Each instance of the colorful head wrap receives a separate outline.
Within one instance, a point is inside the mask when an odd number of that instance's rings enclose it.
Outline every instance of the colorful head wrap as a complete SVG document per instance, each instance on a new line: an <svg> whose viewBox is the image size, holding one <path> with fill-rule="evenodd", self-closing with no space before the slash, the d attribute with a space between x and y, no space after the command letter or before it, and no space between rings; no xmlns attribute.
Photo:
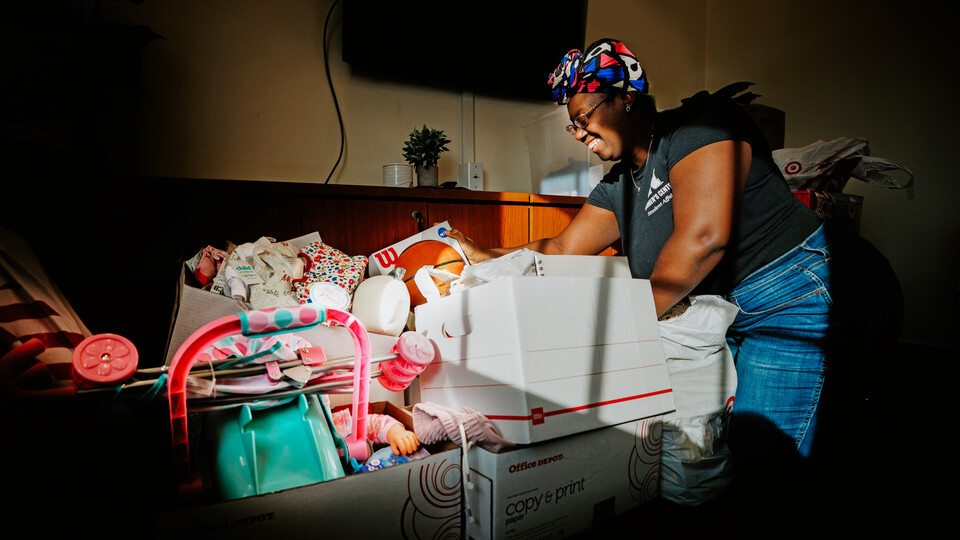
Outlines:
<svg viewBox="0 0 960 540"><path fill-rule="evenodd" d="M637 91L648 93L649 86L646 76L637 59L621 42L609 39L603 39L590 44L585 55L575 48L566 54L560 64L549 78L548 83L552 88L554 101L560 104L566 104L572 95L579 93Z"/></svg>

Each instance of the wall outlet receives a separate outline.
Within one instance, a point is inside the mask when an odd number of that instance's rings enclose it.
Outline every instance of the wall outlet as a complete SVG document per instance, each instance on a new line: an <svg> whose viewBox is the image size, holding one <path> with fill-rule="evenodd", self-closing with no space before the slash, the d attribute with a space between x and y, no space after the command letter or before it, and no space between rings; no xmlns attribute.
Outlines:
<svg viewBox="0 0 960 540"><path fill-rule="evenodd" d="M459 167L459 186L472 190L483 190L483 172L481 163L468 162L466 163L461 163Z"/></svg>

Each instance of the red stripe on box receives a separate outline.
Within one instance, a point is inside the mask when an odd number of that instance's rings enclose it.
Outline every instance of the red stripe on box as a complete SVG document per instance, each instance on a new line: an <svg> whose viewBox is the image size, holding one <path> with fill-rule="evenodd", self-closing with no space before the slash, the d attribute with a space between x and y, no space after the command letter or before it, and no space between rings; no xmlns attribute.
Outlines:
<svg viewBox="0 0 960 540"><path fill-rule="evenodd" d="M574 379L593 376L637 370L661 366L661 362L644 366L628 368L616 370L603 371L550 379L546 379L534 381L531 381L527 384L537 384L563 380ZM421 386L421 389L431 390L448 389L477 388L502 387L512 387L517 386L514 384L499 383L497 384L471 385L441 386Z"/></svg>
<svg viewBox="0 0 960 540"><path fill-rule="evenodd" d="M632 396L569 408L546 412L542 412L542 418L543 418L605 406L654 396L672 393L672 389L664 389L658 391ZM505 415L485 415L485 417L491 420L516 421L531 421L540 416L539 409L537 414L511 416Z"/></svg>

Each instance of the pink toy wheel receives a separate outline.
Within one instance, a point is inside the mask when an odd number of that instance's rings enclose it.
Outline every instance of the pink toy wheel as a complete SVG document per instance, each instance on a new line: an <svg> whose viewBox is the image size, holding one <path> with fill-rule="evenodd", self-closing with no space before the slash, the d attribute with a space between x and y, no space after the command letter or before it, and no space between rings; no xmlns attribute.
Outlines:
<svg viewBox="0 0 960 540"><path fill-rule="evenodd" d="M137 368L138 360L138 353L132 342L121 336L113 334L97 334L82 341L74 350L72 365L75 380L79 383L106 384L118 383L131 377Z"/></svg>
<svg viewBox="0 0 960 540"><path fill-rule="evenodd" d="M425 366L433 361L435 353L433 345L427 338L415 332L404 332L399 338L393 349L399 357L380 364L382 375L378 380L383 387L390 391L400 391L406 388L416 376L422 372Z"/></svg>
<svg viewBox="0 0 960 540"><path fill-rule="evenodd" d="M412 364L421 366L425 366L433 361L435 353L433 345L426 337L416 332L407 331L400 336L395 346L395 350L403 359Z"/></svg>

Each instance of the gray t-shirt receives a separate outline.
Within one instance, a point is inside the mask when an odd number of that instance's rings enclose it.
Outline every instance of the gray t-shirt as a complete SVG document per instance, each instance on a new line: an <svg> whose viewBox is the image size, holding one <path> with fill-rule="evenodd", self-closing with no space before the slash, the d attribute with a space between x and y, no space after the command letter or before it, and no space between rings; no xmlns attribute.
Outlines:
<svg viewBox="0 0 960 540"><path fill-rule="evenodd" d="M726 99L701 93L684 101L681 107L658 113L654 128L654 138L650 154L639 170L626 162L617 163L588 197L587 204L612 211L617 219L624 249L634 278L649 279L663 245L673 232L673 194L669 173L674 165L695 150L718 141L743 140L752 146L752 159L742 204L725 255L719 264L695 290L696 294L724 294L750 274L799 244L819 226L820 219L792 194L772 158L768 144L756 124L741 106Z"/></svg>

